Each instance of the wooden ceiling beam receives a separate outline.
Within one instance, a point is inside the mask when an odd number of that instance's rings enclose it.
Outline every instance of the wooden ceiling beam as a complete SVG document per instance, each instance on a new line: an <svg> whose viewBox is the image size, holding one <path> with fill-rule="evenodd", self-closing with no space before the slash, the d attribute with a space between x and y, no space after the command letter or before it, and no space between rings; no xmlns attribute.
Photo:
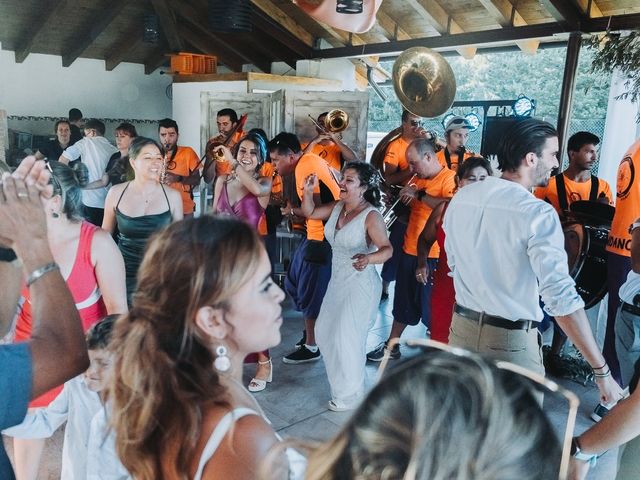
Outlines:
<svg viewBox="0 0 640 480"><path fill-rule="evenodd" d="M539 0L539 3L549 12L556 22L567 26L572 31L580 31L582 21L586 19L582 12L580 11L572 0Z"/></svg>
<svg viewBox="0 0 640 480"><path fill-rule="evenodd" d="M156 71L159 67L163 66L167 61L167 56L164 49L157 49L150 55L145 59L144 64L144 70L146 75L149 75Z"/></svg>
<svg viewBox="0 0 640 480"><path fill-rule="evenodd" d="M132 27L121 35L120 40L116 42L105 56L105 67L107 71L111 71L116 68L119 64L123 62L125 57L142 43L143 39L143 28L142 24L136 21Z"/></svg>
<svg viewBox="0 0 640 480"><path fill-rule="evenodd" d="M180 52L183 48L183 43L177 29L176 20L174 13L168 4L166 0L150 0L153 7L158 17L164 35L172 52Z"/></svg>
<svg viewBox="0 0 640 480"><path fill-rule="evenodd" d="M602 17L603 14L596 2L596 0L577 0L578 5L583 13L589 18L593 18Z"/></svg>
<svg viewBox="0 0 640 480"><path fill-rule="evenodd" d="M95 40L111 23L122 11L128 3L128 0L112 0L95 18L96 22L89 22L87 30L82 34L75 36L71 47L62 53L62 63L63 67L68 67L79 57L84 53Z"/></svg>
<svg viewBox="0 0 640 480"><path fill-rule="evenodd" d="M479 1L493 18L503 27L508 27L515 26L515 27L527 25L527 23L522 16L517 10L515 6L508 0L479 0Z"/></svg>
<svg viewBox="0 0 640 480"><path fill-rule="evenodd" d="M65 0L48 0L47 5L40 8L41 16L30 19L28 26L19 38L15 41L15 63L22 63L30 53L33 46L39 34L46 29L50 22Z"/></svg>
<svg viewBox="0 0 640 480"><path fill-rule="evenodd" d="M387 33L387 37L391 40L407 40L411 38L409 34L399 26L398 22L396 21L381 9L379 9L377 13L377 22L383 30Z"/></svg>
<svg viewBox="0 0 640 480"><path fill-rule="evenodd" d="M271 18L268 12L263 11L254 5L252 19L252 23L255 28L261 31L277 43L277 48L281 48L294 53L293 57L298 56L298 57L307 59L312 56L313 50L311 46L306 44L294 35L281 27L281 25ZM277 52L273 52L276 56Z"/></svg>
<svg viewBox="0 0 640 480"><path fill-rule="evenodd" d="M243 62L235 53L229 52L215 40L208 36L202 35L190 28L184 27L179 27L179 31L181 35L188 43L201 52L208 55L212 55L217 57L218 62L223 64L231 70L235 72L239 72L242 71Z"/></svg>
<svg viewBox="0 0 640 480"><path fill-rule="evenodd" d="M271 36L271 32L263 30L255 25L250 36L250 44L247 46L258 50L261 55L273 61L281 61L295 69L297 60L302 58L307 59L312 56L312 48L307 55L302 56L296 51L287 45L282 43L277 39Z"/></svg>
<svg viewBox="0 0 640 480"><path fill-rule="evenodd" d="M294 21L291 17L284 12L270 0L251 0L252 4L266 14L275 22L279 24L285 31L289 32L309 47L313 48L315 43L315 38L299 24Z"/></svg>
<svg viewBox="0 0 640 480"><path fill-rule="evenodd" d="M198 19L202 18L197 9L184 1L176 12L184 21L187 25L186 26L194 30L199 35L203 36L221 51L225 51L225 55L217 55L221 57L225 56L228 57L232 55L244 63L250 63L255 65L262 70L266 72L270 71L270 62L265 60L253 50L234 44L229 35L219 34L214 33L200 23ZM183 36L185 31L180 30ZM206 8L206 2L204 2L204 8Z"/></svg>
<svg viewBox="0 0 640 480"><path fill-rule="evenodd" d="M407 4L413 7L417 14L433 26L440 35L461 33L464 31L451 16L434 0L405 0Z"/></svg>

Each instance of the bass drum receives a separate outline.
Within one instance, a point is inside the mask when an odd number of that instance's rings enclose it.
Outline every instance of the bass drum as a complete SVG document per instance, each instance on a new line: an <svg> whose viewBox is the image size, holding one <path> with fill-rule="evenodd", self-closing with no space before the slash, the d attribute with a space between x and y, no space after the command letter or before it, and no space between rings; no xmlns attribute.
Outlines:
<svg viewBox="0 0 640 480"><path fill-rule="evenodd" d="M607 277L606 246L609 230L603 226L584 225L576 222L566 224L562 226L565 239L565 248L568 259L569 273L576 283L576 290L585 303L585 309L595 306L603 297L607 291Z"/></svg>

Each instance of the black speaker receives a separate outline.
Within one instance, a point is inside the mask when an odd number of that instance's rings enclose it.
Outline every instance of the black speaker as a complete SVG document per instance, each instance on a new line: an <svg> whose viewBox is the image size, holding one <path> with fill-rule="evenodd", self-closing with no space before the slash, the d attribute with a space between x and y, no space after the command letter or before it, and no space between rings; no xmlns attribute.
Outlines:
<svg viewBox="0 0 640 480"><path fill-rule="evenodd" d="M521 118L510 116L497 116L486 118L483 130L481 149L481 155L486 158L489 155L493 155L497 154L497 147L505 131L506 131L516 122L523 120L523 118Z"/></svg>
<svg viewBox="0 0 640 480"><path fill-rule="evenodd" d="M250 0L209 0L208 4L209 10L209 19L211 27L215 32L231 33L252 32L252 27L251 19L252 11L252 5Z"/></svg>

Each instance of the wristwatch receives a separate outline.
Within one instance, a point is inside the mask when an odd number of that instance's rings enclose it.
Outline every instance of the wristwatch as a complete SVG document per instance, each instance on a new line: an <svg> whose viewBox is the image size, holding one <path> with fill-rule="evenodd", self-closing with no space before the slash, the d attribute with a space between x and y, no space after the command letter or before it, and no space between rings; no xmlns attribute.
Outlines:
<svg viewBox="0 0 640 480"><path fill-rule="evenodd" d="M580 446L578 442L578 437L573 437L571 444L571 456L581 461L588 462L592 468L595 465L599 456L596 454L587 454L581 451Z"/></svg>
<svg viewBox="0 0 640 480"><path fill-rule="evenodd" d="M634 230L639 227L640 227L640 223L639 221L635 221L629 226L628 233L631 235Z"/></svg>

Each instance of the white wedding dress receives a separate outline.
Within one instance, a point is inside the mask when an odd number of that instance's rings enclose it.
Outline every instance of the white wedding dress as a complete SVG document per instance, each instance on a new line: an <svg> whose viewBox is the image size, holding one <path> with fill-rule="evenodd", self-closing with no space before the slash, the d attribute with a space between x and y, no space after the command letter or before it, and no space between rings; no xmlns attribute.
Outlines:
<svg viewBox="0 0 640 480"><path fill-rule="evenodd" d="M325 226L325 237L332 247L332 274L315 327L316 339L323 357L331 389L332 399L336 406L346 409L355 408L364 395L365 391L366 342L368 332L375 321L382 289L381 279L374 266L370 264L362 271L357 271L352 264L354 255L376 250L367 244L365 221L369 212L376 209L372 206L366 208L340 229L336 230L337 221L343 210L343 202L338 202Z"/></svg>

